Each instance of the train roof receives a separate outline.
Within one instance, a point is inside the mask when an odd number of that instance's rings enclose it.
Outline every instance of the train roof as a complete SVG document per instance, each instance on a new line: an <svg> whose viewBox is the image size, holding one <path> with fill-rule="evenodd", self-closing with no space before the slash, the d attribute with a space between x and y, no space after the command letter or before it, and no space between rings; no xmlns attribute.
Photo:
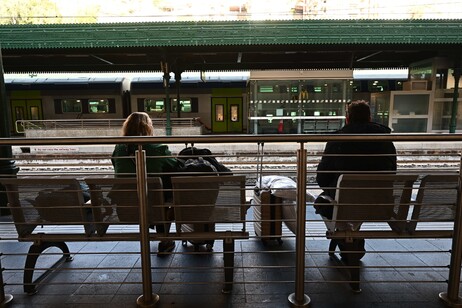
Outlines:
<svg viewBox="0 0 462 308"><path fill-rule="evenodd" d="M181 83L187 83L210 82L240 82L249 80L250 72L201 72L183 72L181 75ZM133 77L131 83L159 82L163 82L163 73L153 73L153 74L146 76ZM175 81L175 74L170 73L171 81Z"/></svg>
<svg viewBox="0 0 462 308"><path fill-rule="evenodd" d="M31 90L38 89L42 90L49 89L64 89L81 88L83 87L93 89L91 88L100 89L116 89L121 88L124 80L124 77L84 77L74 78L70 77L52 78L37 78L11 77L5 76L5 85L8 90L24 90L28 89Z"/></svg>

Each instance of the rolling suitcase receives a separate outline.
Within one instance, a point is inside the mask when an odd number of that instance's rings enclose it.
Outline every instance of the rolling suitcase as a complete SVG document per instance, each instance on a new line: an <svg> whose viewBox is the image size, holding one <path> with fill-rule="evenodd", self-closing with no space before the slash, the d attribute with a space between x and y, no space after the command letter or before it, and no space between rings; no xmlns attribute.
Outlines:
<svg viewBox="0 0 462 308"><path fill-rule="evenodd" d="M271 241L277 241L281 246L282 242L282 210L281 205L282 199L271 194L270 191L260 190L255 190L253 198L251 202L253 209L255 234L260 237L263 243L266 244Z"/></svg>
<svg viewBox="0 0 462 308"><path fill-rule="evenodd" d="M263 243L266 244L270 241L276 240L281 246L282 242L282 209L281 207L282 199L272 195L270 191L262 189L262 178L263 158L264 154L263 151L264 143L258 143L258 153L259 161L257 165L257 181L259 181L259 185L255 187L253 197L251 204L253 208L254 226L255 234L260 237Z"/></svg>

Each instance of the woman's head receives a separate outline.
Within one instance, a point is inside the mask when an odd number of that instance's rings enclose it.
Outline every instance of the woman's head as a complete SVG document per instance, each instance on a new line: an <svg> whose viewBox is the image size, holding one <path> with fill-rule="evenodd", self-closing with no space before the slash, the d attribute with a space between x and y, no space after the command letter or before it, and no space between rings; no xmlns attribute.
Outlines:
<svg viewBox="0 0 462 308"><path fill-rule="evenodd" d="M123 125L122 130L122 136L153 136L153 130L152 121L147 113L143 112L134 112L128 116Z"/></svg>

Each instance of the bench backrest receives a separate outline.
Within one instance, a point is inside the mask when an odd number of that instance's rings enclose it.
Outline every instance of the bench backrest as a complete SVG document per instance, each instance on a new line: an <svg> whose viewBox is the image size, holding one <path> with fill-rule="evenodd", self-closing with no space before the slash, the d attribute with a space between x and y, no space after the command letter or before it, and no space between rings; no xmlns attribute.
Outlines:
<svg viewBox="0 0 462 308"><path fill-rule="evenodd" d="M336 228L357 230L363 222L373 221L388 222L393 229L403 228L405 224L410 204L413 184L417 178L417 175L377 174L344 174L339 177L337 187L333 216L333 220L336 224Z"/></svg>
<svg viewBox="0 0 462 308"><path fill-rule="evenodd" d="M432 175L427 175L422 178L413 208L410 224L408 228L411 232L415 230L419 222L443 222L454 221L458 197L459 185L459 175L455 174L438 175L434 174Z"/></svg>
<svg viewBox="0 0 462 308"><path fill-rule="evenodd" d="M20 177L18 178L1 179L0 182L4 185L8 200L8 205L11 211L12 215L19 238L24 238L31 234L37 225L53 225L58 224L79 225L83 225L87 234L91 234L91 216L84 207L84 201L82 191L79 182L75 179L59 177L47 178L26 178Z"/></svg>
<svg viewBox="0 0 462 308"><path fill-rule="evenodd" d="M245 195L245 176L229 175L231 176L188 176L172 177L173 199L173 205L176 224L189 223L210 223L217 222L242 223L242 230L245 231L245 216L246 212Z"/></svg>
<svg viewBox="0 0 462 308"><path fill-rule="evenodd" d="M95 224L97 228L98 235L104 235L111 224L115 225L120 224L139 224L140 219L140 206L136 178L124 177L117 178L109 177L93 177L84 179L90 188L91 206L93 212ZM166 220L163 193L162 179L158 177L147 178L148 190L148 198L147 202L148 208L148 221L150 225L154 225L158 223Z"/></svg>

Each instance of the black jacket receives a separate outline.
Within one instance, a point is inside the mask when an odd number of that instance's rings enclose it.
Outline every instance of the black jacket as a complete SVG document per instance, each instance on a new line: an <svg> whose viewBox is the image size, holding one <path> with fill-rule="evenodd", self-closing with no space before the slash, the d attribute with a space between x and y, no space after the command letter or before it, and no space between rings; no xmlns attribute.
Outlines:
<svg viewBox="0 0 462 308"><path fill-rule="evenodd" d="M360 142L353 141L349 142L328 142L325 147L324 154L334 154L333 156L323 156L317 168L317 182L327 195L333 198L335 197L335 188L337 184L338 177L343 173L361 173L361 171L396 171L397 166L396 161L396 151L393 142ZM388 134L392 131L387 127L377 123L370 122L368 123L354 123L346 125L335 133L344 134ZM342 156L345 154L366 154L358 156ZM378 156L375 154L391 154L384 156ZM341 154L341 156L336 156L335 154ZM325 173L322 171L333 171Z"/></svg>

